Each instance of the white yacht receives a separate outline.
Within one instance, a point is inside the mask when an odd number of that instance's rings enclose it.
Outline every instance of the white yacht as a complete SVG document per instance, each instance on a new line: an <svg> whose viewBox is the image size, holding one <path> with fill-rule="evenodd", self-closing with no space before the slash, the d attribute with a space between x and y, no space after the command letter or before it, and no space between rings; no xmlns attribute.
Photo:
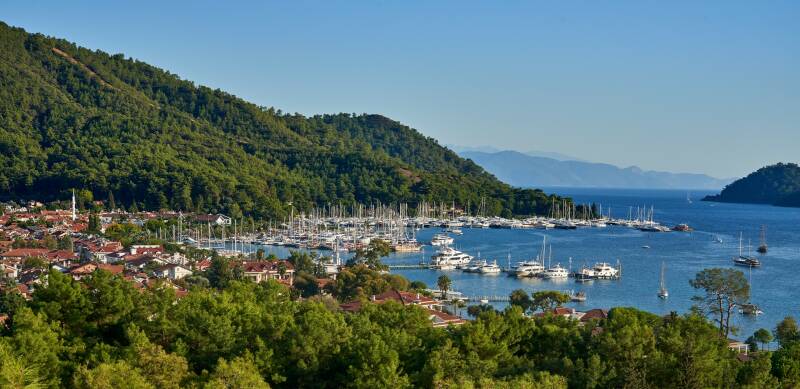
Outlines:
<svg viewBox="0 0 800 389"><path fill-rule="evenodd" d="M564 279L568 278L569 274L567 269L563 267L559 264L546 270L540 275L546 279Z"/></svg>
<svg viewBox="0 0 800 389"><path fill-rule="evenodd" d="M497 261L493 261L493 263L489 264L484 262L484 265L479 269L479 273L484 274L498 274L502 271L501 270L500 266L497 265Z"/></svg>
<svg viewBox="0 0 800 389"><path fill-rule="evenodd" d="M473 258L472 256L449 247L444 247L432 256L430 267L437 269L453 269L458 266L462 266L470 263Z"/></svg>
<svg viewBox="0 0 800 389"><path fill-rule="evenodd" d="M617 268L612 267L610 264L603 262L599 263L596 263L592 269L594 273L595 278L606 279L610 279L617 278L619 273Z"/></svg>
<svg viewBox="0 0 800 389"><path fill-rule="evenodd" d="M542 264L537 261L525 261L519 263L515 268L515 275L518 277L533 277L538 275L543 272L545 268Z"/></svg>
<svg viewBox="0 0 800 389"><path fill-rule="evenodd" d="M452 244L453 244L454 240L453 238L445 234L436 234L432 237L431 244L433 246L448 246Z"/></svg>
<svg viewBox="0 0 800 389"><path fill-rule="evenodd" d="M481 260L474 260L469 263L465 265L464 264L461 268L464 272L471 273L477 273L479 272L481 268L486 262Z"/></svg>
<svg viewBox="0 0 800 389"><path fill-rule="evenodd" d="M593 268L586 267L582 267L575 275L575 278L576 282L585 282L590 281L596 278L596 274Z"/></svg>

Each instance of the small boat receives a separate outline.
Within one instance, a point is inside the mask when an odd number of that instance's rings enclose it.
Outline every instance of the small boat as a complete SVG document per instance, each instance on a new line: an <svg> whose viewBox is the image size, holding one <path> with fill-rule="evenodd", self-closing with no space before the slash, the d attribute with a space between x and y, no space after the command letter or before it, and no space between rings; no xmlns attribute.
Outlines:
<svg viewBox="0 0 800 389"><path fill-rule="evenodd" d="M652 248L648 245L644 245L642 246L641 247L641 248L645 249L649 249Z"/></svg>
<svg viewBox="0 0 800 389"><path fill-rule="evenodd" d="M714 235L714 242L717 243L723 243L723 241L721 237L717 235Z"/></svg>
<svg viewBox="0 0 800 389"><path fill-rule="evenodd" d="M677 225L672 228L673 231L682 232L690 232L693 230L688 224L682 223Z"/></svg>
<svg viewBox="0 0 800 389"><path fill-rule="evenodd" d="M463 235L463 231L459 228L452 228L447 231L449 232L456 235Z"/></svg>
<svg viewBox="0 0 800 389"><path fill-rule="evenodd" d="M665 265L663 261L662 262L660 280L660 284L658 293L658 297L662 299L667 299L669 295L669 293L665 285Z"/></svg>
<svg viewBox="0 0 800 389"><path fill-rule="evenodd" d="M574 293L570 295L570 300L573 302L585 302L587 299L585 292L581 291L580 292Z"/></svg>
<svg viewBox="0 0 800 389"><path fill-rule="evenodd" d="M750 303L744 303L746 304L741 304L739 307L739 313L746 315L758 316L764 313L757 305Z"/></svg>

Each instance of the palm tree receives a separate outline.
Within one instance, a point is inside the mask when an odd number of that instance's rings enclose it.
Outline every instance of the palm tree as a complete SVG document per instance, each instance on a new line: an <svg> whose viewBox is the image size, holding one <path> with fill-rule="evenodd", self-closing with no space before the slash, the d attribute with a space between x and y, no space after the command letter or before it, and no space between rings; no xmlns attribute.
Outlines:
<svg viewBox="0 0 800 389"><path fill-rule="evenodd" d="M452 282L448 276L446 275L442 275L438 277L437 281L437 285L442 294L442 298L445 299L448 297L446 295L452 284Z"/></svg>

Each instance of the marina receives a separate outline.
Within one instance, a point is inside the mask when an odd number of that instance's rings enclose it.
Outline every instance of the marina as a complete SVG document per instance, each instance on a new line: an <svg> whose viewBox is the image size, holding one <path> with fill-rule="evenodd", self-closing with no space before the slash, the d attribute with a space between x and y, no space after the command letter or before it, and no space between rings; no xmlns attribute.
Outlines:
<svg viewBox="0 0 800 389"><path fill-rule="evenodd" d="M430 258L439 248L424 244L418 252L394 252L383 260L392 272L435 287L438 275L445 274L453 280L453 288L469 296L506 296L514 290L573 290L588 295L585 307L606 308L618 306L631 306L660 314L688 312L692 304L691 297L699 293L690 287L688 282L701 269L713 267L734 267L731 258L738 255L738 237L758 239L762 223L770 230L770 249L768 254L759 257L763 266L752 269L752 301L763 313L755 316L738 314L733 318L744 334L762 327L770 328L787 315L800 316L800 307L784 303L799 298L794 283L794 266L800 259L800 209L755 205L700 202L686 203L685 191L653 191L553 188L555 192L571 196L579 202L599 201L616 209L633 209L635 220L636 204L653 204L654 218L666 226L685 223L694 229L689 232L648 232L622 225L609 224L605 227L584 227L573 229L462 227L463 235L454 236L452 248L489 263L496 261L501 268L508 269L522 262L531 262L542 255L543 238L547 236L548 256L552 245L552 265L559 263L574 275L586 267L605 262L615 267L618 260L624 273L616 280L573 277L560 279L512 276L506 272L493 276L456 269L429 269ZM249 244L244 244L244 250L253 252L259 248L283 258L298 247ZM414 231L417 242L429 243L434 234L443 233L442 226L427 226ZM669 288L669 298L658 297L662 261L665 265L664 282ZM493 300L492 305L502 309L508 302ZM317 250L322 255L334 256L334 251ZM341 251L341 256L345 258L353 253ZM736 266L747 274L750 268ZM704 192L696 191L694 196L703 196Z"/></svg>

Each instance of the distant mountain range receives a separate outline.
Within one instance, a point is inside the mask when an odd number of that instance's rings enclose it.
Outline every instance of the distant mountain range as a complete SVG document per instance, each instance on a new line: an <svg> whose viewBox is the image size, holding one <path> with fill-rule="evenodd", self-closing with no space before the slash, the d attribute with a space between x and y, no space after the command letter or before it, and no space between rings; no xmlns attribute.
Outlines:
<svg viewBox="0 0 800 389"><path fill-rule="evenodd" d="M515 186L526 187L558 186L575 187L640 188L675 189L721 189L734 179L719 179L703 174L661 172L657 171L646 171L634 166L622 168L610 164L571 160L566 156L559 154L563 159L506 150L490 152L482 151L459 151L462 157L470 159L503 181Z"/></svg>
<svg viewBox="0 0 800 389"><path fill-rule="evenodd" d="M769 204L779 206L800 207L800 166L794 163L779 163L771 166L764 167L726 186L719 195L708 196L702 200L707 201L742 203Z"/></svg>
<svg viewBox="0 0 800 389"><path fill-rule="evenodd" d="M531 150L527 151L522 151L523 154L535 157L543 157L553 159L560 161L577 161L588 162L580 158L556 152L536 150ZM465 146L450 144L444 145L460 155L467 152L472 152L495 153L503 151L508 151L491 146Z"/></svg>

